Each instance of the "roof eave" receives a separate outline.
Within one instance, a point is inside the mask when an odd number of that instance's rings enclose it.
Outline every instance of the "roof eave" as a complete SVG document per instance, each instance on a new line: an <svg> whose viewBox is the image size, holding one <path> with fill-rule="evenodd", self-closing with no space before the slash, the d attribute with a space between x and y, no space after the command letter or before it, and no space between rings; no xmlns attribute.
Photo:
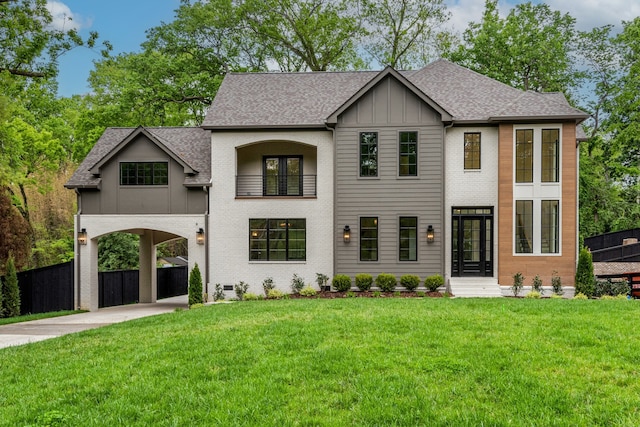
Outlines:
<svg viewBox="0 0 640 427"><path fill-rule="evenodd" d="M294 124L296 125L288 124L260 125L257 124L253 125L203 125L202 128L206 130L219 131L223 131L230 130L234 131L241 130L269 130L292 129L325 129L325 123L318 123L316 124Z"/></svg>
<svg viewBox="0 0 640 427"><path fill-rule="evenodd" d="M576 121L577 125L591 116L584 114L570 114L568 115L550 115L542 116L538 115L534 116L493 116L488 118L488 122L529 122L537 122L572 121Z"/></svg>

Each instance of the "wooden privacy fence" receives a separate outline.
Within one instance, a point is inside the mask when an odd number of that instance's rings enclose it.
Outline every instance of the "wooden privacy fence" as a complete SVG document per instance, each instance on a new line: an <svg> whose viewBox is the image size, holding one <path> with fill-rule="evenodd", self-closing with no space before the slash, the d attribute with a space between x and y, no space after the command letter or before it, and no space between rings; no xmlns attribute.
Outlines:
<svg viewBox="0 0 640 427"><path fill-rule="evenodd" d="M49 312L74 309L74 261L61 264L17 273L19 283L21 303L21 314ZM99 285L99 308L134 303L139 301L139 270L100 272L98 277ZM157 268L157 298L161 299L186 294L188 285L188 270L186 266L163 268Z"/></svg>

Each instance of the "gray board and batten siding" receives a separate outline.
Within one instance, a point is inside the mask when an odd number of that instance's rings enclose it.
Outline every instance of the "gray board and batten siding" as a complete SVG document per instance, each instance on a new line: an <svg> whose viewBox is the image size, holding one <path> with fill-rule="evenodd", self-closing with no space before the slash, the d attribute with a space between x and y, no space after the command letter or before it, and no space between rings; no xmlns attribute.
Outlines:
<svg viewBox="0 0 640 427"><path fill-rule="evenodd" d="M399 278L403 274L415 274L421 277L442 272L443 252L443 208L444 198L443 165L444 126L440 114L394 78L390 76L381 81L339 116L336 126L336 205L335 214L337 226L342 227L349 224L351 231L351 243L343 243L341 234L336 243L336 274L345 274L353 277L358 273L369 273L375 276L382 272L394 274ZM413 131L418 133L418 171L415 177L399 176L399 134L403 131ZM359 165L359 136L361 132L378 132L378 175L374 177L360 177ZM378 217L378 261L360 261L359 226L361 217ZM399 261L399 219L405 217L417 217L417 261ZM435 243L426 243L426 230L431 224L436 231Z"/></svg>

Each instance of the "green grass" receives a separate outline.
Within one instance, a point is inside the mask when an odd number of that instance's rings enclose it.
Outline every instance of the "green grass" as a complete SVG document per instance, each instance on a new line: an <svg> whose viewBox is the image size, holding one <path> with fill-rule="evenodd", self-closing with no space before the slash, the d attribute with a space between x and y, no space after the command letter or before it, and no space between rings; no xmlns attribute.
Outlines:
<svg viewBox="0 0 640 427"><path fill-rule="evenodd" d="M19 347L0 350L0 425L45 424L52 419L66 425L184 426L188 425L331 426L355 425L384 426L448 425L453 426L527 426L640 425L640 349L636 324L640 316L640 303L633 301L586 301L511 299L385 299L347 298L336 300L286 300L223 304L142 319Z"/></svg>
<svg viewBox="0 0 640 427"><path fill-rule="evenodd" d="M44 313L32 314L25 315L8 318L0 318L0 325L10 324L35 320L64 316L74 314L81 313L84 311L74 311L70 310L68 311L61 311Z"/></svg>

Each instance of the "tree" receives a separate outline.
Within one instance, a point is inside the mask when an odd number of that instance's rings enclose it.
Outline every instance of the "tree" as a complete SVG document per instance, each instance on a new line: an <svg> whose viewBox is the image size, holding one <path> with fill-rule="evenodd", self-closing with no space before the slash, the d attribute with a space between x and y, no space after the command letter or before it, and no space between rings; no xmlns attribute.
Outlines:
<svg viewBox="0 0 640 427"><path fill-rule="evenodd" d="M574 66L571 53L576 39L575 19L569 15L554 11L546 4L523 3L514 7L506 18L500 18L496 0L486 0L484 14L480 23L472 22L464 33L463 38L465 43L450 55L452 60L480 73L517 88L536 91L559 91L569 94L575 87L581 75Z"/></svg>
<svg viewBox="0 0 640 427"><path fill-rule="evenodd" d="M588 249L583 247L580 251L578 261L575 279L575 293L581 293L589 297L593 296L595 289L595 279L591 252Z"/></svg>
<svg viewBox="0 0 640 427"><path fill-rule="evenodd" d="M188 298L188 303L190 307L195 304L203 304L203 287L201 274L197 263L196 262L193 268L189 277Z"/></svg>
<svg viewBox="0 0 640 427"><path fill-rule="evenodd" d="M134 234L116 232L99 238L98 243L98 265L99 271L128 270L138 269L139 263L139 236Z"/></svg>
<svg viewBox="0 0 640 427"><path fill-rule="evenodd" d="M15 264L20 268L26 265L28 261L30 253L30 237L28 225L12 204L6 192L0 189L0 266L4 268L9 258L10 254L13 254ZM0 275L2 275L3 270L0 270Z"/></svg>
<svg viewBox="0 0 640 427"><path fill-rule="evenodd" d="M14 317L20 315L20 296L17 275L13 257L9 255L5 268L6 274L3 283L3 288L2 292L3 296L2 303L2 311L5 317Z"/></svg>
<svg viewBox="0 0 640 427"><path fill-rule="evenodd" d="M363 17L369 29L369 35L365 44L365 48L378 63L396 68L408 69L429 62L430 54L437 50L437 28L449 19L450 14L447 10L442 0L363 0Z"/></svg>

